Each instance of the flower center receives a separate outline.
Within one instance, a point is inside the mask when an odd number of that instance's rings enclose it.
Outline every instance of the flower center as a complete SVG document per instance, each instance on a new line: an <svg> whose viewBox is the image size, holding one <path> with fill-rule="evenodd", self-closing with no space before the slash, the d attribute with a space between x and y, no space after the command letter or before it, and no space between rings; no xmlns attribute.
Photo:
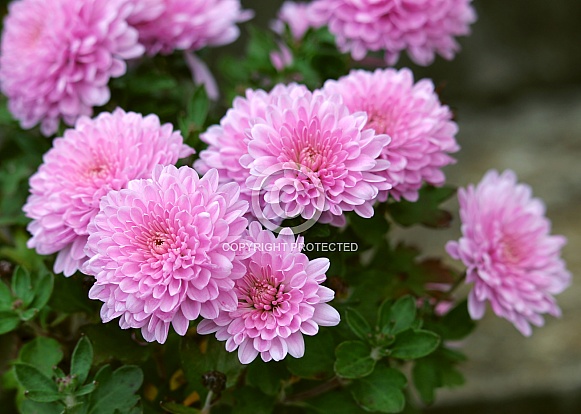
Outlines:
<svg viewBox="0 0 581 414"><path fill-rule="evenodd" d="M503 259L509 263L515 264L520 261L521 255L521 249L520 249L517 241L513 238L508 236L504 236L501 242L502 251L502 255Z"/></svg>
<svg viewBox="0 0 581 414"><path fill-rule="evenodd" d="M155 253L162 254L166 252L168 248L169 244L167 240L167 236L166 235L161 233L162 232L155 232L151 238L151 240L150 244L151 248Z"/></svg>
<svg viewBox="0 0 581 414"><path fill-rule="evenodd" d="M388 129L391 125L391 120L389 116L385 113L374 110L367 111L368 115L368 121L366 127L371 128L375 130L376 134L380 134L389 133Z"/></svg>
<svg viewBox="0 0 581 414"><path fill-rule="evenodd" d="M324 160L324 158L320 152L315 148L309 145L309 146L302 148L299 154L298 159L299 164L307 167L313 171L317 171L322 164Z"/></svg>
<svg viewBox="0 0 581 414"><path fill-rule="evenodd" d="M281 284L277 286L271 278L258 278L250 274L246 274L246 280L250 279L249 288L247 294L247 299L250 305L251 305L256 309L261 310L270 311L278 307L282 302L286 300L284 292L285 285Z"/></svg>

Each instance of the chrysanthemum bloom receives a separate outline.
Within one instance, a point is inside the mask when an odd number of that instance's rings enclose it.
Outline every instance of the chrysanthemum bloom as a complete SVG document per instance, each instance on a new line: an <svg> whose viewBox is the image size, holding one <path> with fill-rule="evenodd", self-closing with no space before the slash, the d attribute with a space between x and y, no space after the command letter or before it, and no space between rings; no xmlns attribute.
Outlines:
<svg viewBox="0 0 581 414"><path fill-rule="evenodd" d="M203 320L198 326L198 333L207 334L215 332L217 340L226 341L226 350L232 352L237 349L239 360L244 364L248 364L260 354L264 361L279 361L286 357L287 353L296 358L303 357L305 350L303 335L316 335L320 326L334 326L339 323L340 317L337 311L325 302L333 300L334 292L330 289L320 285L326 278L325 272L329 269L329 259L319 258L311 261L300 251L302 240L300 236L296 242L292 232L283 230L276 238L271 231L263 230L258 222L252 222L249 227L247 239L251 246L259 246L253 255L242 261L247 268L245 275L236 281L234 289L238 299L237 309L232 311L222 311L218 317L211 320Z"/></svg>
<svg viewBox="0 0 581 414"><path fill-rule="evenodd" d="M393 69L379 70L374 72L356 70L336 81L330 80L325 83L324 90L329 94L341 94L344 102L351 111L364 111L369 115L366 127L372 128L377 132L391 136L391 143L382 151L381 158L391 161L390 169L384 170L388 182L393 185L392 190L380 192L378 199L384 202L390 193L397 201L402 197L410 201L417 201L418 191L424 182L437 186L443 185L446 178L441 168L455 161L448 154L459 150L455 137L458 129L456 123L452 121L453 114L447 106L441 104L434 90L432 80L424 79L414 83L413 74L408 68L397 71Z"/></svg>
<svg viewBox="0 0 581 414"><path fill-rule="evenodd" d="M371 51L385 51L385 61L392 66L397 62L401 51L406 50L411 59L421 65L427 65L433 62L436 52L449 61L460 48L454 37L470 34L469 25L477 19L470 0L317 0L312 9L327 19L330 32L335 35L337 44L342 52L350 52L354 60L361 60Z"/></svg>
<svg viewBox="0 0 581 414"><path fill-rule="evenodd" d="M272 22L271 25L272 30L281 35L284 33L285 25L289 27L293 39L298 40L302 39L306 32L311 28L315 29L324 26L327 22L320 14L315 13L311 10L314 3L300 3L292 1L285 1L281 7L277 14L277 19Z"/></svg>
<svg viewBox="0 0 581 414"><path fill-rule="evenodd" d="M263 191L266 207L262 212L266 219L295 217L299 215L308 220L315 219L320 215L319 221L339 226L345 224L344 211L354 211L359 215L367 218L373 216L373 204L379 192L387 190L392 186L386 181L384 170L389 167L389 162L378 158L391 139L385 134L377 134L371 129L365 129L367 115L363 112L351 113L339 95L328 95L320 91L311 92L307 91L300 96L278 95L267 108L265 121L256 121L250 130L251 139L248 144L248 154L243 155L240 160L242 166L248 168L251 176L246 183L254 191Z"/></svg>
<svg viewBox="0 0 581 414"><path fill-rule="evenodd" d="M110 78L119 77L126 72L126 60L143 55L144 48L138 43L138 32L128 25L126 20L133 7L129 0L19 0L10 3L8 16L5 21L1 47L0 68L0 83L2 91L9 99L9 108L14 117L19 120L22 128L29 129L41 122L41 132L47 136L56 132L60 118L68 125L73 125L80 115L92 115L92 108L107 103L111 95L107 85Z"/></svg>
<svg viewBox="0 0 581 414"><path fill-rule="evenodd" d="M45 154L43 163L30 179L31 193L23 210L33 220L27 228L33 237L28 241L28 247L36 249L39 254L51 254L59 251L54 267L56 273L62 272L67 276L72 275L86 259L84 248L87 238L89 221L98 213L100 199L111 190L118 190L125 187L130 180L150 176L155 164L174 164L178 159L192 154L194 150L183 144L182 136L169 124L161 125L157 115L146 116L117 109L112 113L102 113L94 119L80 118L75 128L65 131L64 137L55 139L52 148Z"/></svg>
<svg viewBox="0 0 581 414"><path fill-rule="evenodd" d="M176 50L197 50L207 46L221 46L232 42L239 37L239 29L235 24L252 18L253 12L241 9L240 0L131 0L138 3L139 13L131 18L131 23L138 29L140 42L146 46L148 54L153 55L159 53L168 54ZM149 9L153 6L159 7L160 3L163 7L163 11L153 18L154 14L146 15L142 9ZM145 1L147 6L139 5Z"/></svg>
<svg viewBox="0 0 581 414"><path fill-rule="evenodd" d="M234 182L219 187L217 170L211 170L200 179L191 167L156 166L152 178L129 181L127 189L110 192L102 199L99 212L89 226L89 235L86 251L90 258L85 264L83 271L96 277L96 281L89 293L89 298L103 301L101 317L104 323L120 316L120 328L140 328L146 341L166 342L170 323L178 334L185 335L190 321L201 315L209 320L218 317L220 311L231 311L236 309L238 301L234 289L234 281L244 275L245 269L240 263L235 252L223 247L238 242L247 225L247 220L242 217L249 206L246 202L238 200L239 186Z"/></svg>
<svg viewBox="0 0 581 414"><path fill-rule="evenodd" d="M266 122L266 110L268 105L274 101L277 96L286 95L294 98L309 92L305 86L296 84L286 85L279 84L270 92L248 89L244 97L236 97L233 102L233 107L229 109L218 125L212 126L205 132L200 135L200 139L210 145L207 149L200 152L199 159L195 162L194 168L203 174L213 167L218 170L222 182L237 182L241 187L241 198L251 203L252 191L245 184L250 175L249 170L240 164L241 157L248 152L248 144L251 138L249 132L251 127L257 122Z"/></svg>
<svg viewBox="0 0 581 414"><path fill-rule="evenodd" d="M459 241L449 241L446 248L451 257L462 261L467 267L467 283L475 283L468 297L469 312L473 319L480 319L483 315L488 300L497 315L511 321L524 336L532 335L531 324L541 326L545 323L542 314L547 313L559 317L561 312L553 296L569 286L571 277L559 252L566 242L564 236L550 236L550 221L544 216L545 208L542 201L532 197L531 187L518 183L514 172L508 170L499 175L496 171L489 171L478 185L459 190L460 214L462 222L462 236Z"/></svg>

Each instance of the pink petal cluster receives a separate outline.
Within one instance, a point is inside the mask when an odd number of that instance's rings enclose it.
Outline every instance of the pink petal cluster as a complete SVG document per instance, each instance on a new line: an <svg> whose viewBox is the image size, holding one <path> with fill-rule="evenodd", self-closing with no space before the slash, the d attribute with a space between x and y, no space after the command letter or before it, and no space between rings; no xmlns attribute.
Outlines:
<svg viewBox="0 0 581 414"><path fill-rule="evenodd" d="M391 139L385 134L376 135L372 129L364 129L368 119L364 112L351 113L339 95L328 95L320 91L306 91L300 96L278 95L267 108L266 119L251 125L247 154L241 156L240 163L251 174L246 183L254 191L264 191L265 208L262 212L267 219L284 218L300 216L308 220L320 217L319 221L339 226L345 223L344 212L353 211L365 218L373 216L373 204L380 191L388 190L391 186L386 180L384 171L389 167L389 162L378 158Z"/></svg>
<svg viewBox="0 0 581 414"><path fill-rule="evenodd" d="M284 33L286 24L289 28L293 39L298 40L302 39L306 32L311 28L315 29L323 26L328 22L313 10L313 3L300 3L292 1L285 1L281 7L277 14L277 19L272 22L271 25L272 30L281 35Z"/></svg>
<svg viewBox="0 0 581 414"><path fill-rule="evenodd" d="M230 353L237 349L239 359L244 365L252 362L259 354L264 361L280 361L288 354L296 358L303 357L305 349L303 335L316 335L320 326L334 326L339 323L340 317L337 311L326 303L333 299L335 293L330 289L320 285L326 278L325 272L329 269L329 259L319 258L311 261L300 251L301 237L296 243L292 232L283 230L276 238L271 231L262 230L259 223L254 222L250 224L246 240L253 246L261 246L250 257L242 261L247 270L243 277L236 280L234 290L238 298L238 304L236 310L222 311L218 317L201 321L197 329L200 334L207 334L215 332L217 340L226 341L226 348Z"/></svg>
<svg viewBox="0 0 581 414"><path fill-rule="evenodd" d="M402 50L406 50L411 59L421 65L428 65L433 61L436 53L449 60L453 58L459 47L454 37L470 34L470 24L476 20L476 15L470 0L316 0L312 8L327 20L330 32L336 37L336 41L342 52L350 52L354 60L361 60L371 51L385 51L385 61L391 65L396 63Z"/></svg>
<svg viewBox="0 0 581 414"><path fill-rule="evenodd" d="M244 276L245 268L237 258L237 253L223 246L238 242L245 230L248 221L243 218L248 206L246 202L238 200L239 186L234 183L219 186L217 170L211 170L200 179L195 171L189 167L155 166L152 178L129 181L127 189L110 192L102 199L99 212L89 226L89 236L86 249L89 258L82 271L95 277L96 281L89 293L89 298L104 301L100 314L104 323L120 316L120 328L140 328L146 341L166 342L170 323L178 334L185 335L190 321L200 316L214 320L221 311L234 311L237 307L238 300L233 287L236 279Z"/></svg>
<svg viewBox="0 0 581 414"><path fill-rule="evenodd" d="M56 273L62 272L67 276L72 275L86 259L84 251L88 233L87 227L90 221L98 212L100 199L110 191L123 189L130 180L148 177L156 164L173 164L180 158L190 155L195 151L183 144L182 136L169 124L161 125L157 116L151 115L144 117L138 114L117 109L112 113L102 113L94 119L83 117L79 119L75 128L65 131L64 137L55 139L52 148L44 155L43 163L30 180L31 193L23 209L28 217L33 219L27 229L33 236L28 242L28 248L35 248L39 254L51 254L59 251L54 267Z"/></svg>
<svg viewBox="0 0 581 414"><path fill-rule="evenodd" d="M142 55L145 49L139 44L137 31L128 25L127 19L133 8L130 0L18 0L10 3L8 16L5 21L0 54L0 85L3 93L9 98L9 110L20 122L22 128L29 129L41 122L41 132L47 136L56 132L60 119L72 126L80 115L92 115L92 108L107 103L111 94L107 85L110 78L119 77L126 72L126 60Z"/></svg>
<svg viewBox="0 0 581 414"><path fill-rule="evenodd" d="M254 14L250 11L241 9L240 0L132 0L137 6L135 14L130 18L131 22L138 30L140 42L146 47L148 54L153 55L159 53L168 54L176 50L197 50L207 46L221 46L232 42L239 37L239 29L235 24L250 19Z"/></svg>
<svg viewBox="0 0 581 414"><path fill-rule="evenodd" d="M452 121L453 115L448 107L440 103L431 80L423 79L415 83L412 72L405 68L398 71L393 69L378 69L374 72L356 70L336 81L330 80L325 83L324 90L330 94L339 94L350 111L365 111L368 116L366 127L374 129L376 133L390 135L391 141L381 153L380 158L390 161L390 168L382 172L393 188L388 191L381 191L378 197L379 201L386 201L389 193L397 200L403 198L415 202L418 198L418 191L424 182L437 186L444 185L445 176L441 169L455 160L447 154L460 150L454 137L458 130L457 124Z"/></svg>
<svg viewBox="0 0 581 414"><path fill-rule="evenodd" d="M516 175L510 169L499 175L496 171L489 171L478 185L459 190L460 214L462 222L462 237L457 241L448 242L446 249L453 258L463 261L467 268L467 283L474 283L468 299L469 313L474 320L483 317L487 300L497 315L511 321L524 336L532 335L531 324L541 326L545 323L542 314L546 313L560 317L560 310L553 296L565 290L571 282L571 276L559 254L566 241L564 237L550 235L550 222L545 216L545 208L542 201L533 197L530 186L517 183Z"/></svg>
<svg viewBox="0 0 581 414"><path fill-rule="evenodd" d="M252 190L245 185L249 175L249 170L240 164L241 157L248 152L248 144L251 140L250 129L256 122L266 122L268 105L274 102L277 96L287 95L293 99L307 93L308 89L302 85L292 84L287 86L280 84L268 93L262 90L247 90L244 97L236 97L233 102L233 107L229 109L218 125L211 126L208 130L200 135L200 139L208 144L208 148L200 152L199 158L194 164L194 168L202 174L213 168L218 169L222 182L237 182L241 187L241 198L251 203Z"/></svg>

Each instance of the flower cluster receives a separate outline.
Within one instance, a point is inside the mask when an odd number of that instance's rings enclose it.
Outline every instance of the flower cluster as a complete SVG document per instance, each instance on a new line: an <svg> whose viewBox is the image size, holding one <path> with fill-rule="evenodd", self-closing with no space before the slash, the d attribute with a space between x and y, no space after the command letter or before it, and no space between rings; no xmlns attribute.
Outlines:
<svg viewBox="0 0 581 414"><path fill-rule="evenodd" d="M354 60L362 60L368 52L385 51L385 61L391 65L396 63L402 50L406 50L411 59L421 65L428 65L433 61L436 53L449 60L453 58L459 46L453 37L466 35L470 33L469 25L475 21L476 16L469 0L316 0L312 8L313 12L320 15L327 22L330 32L335 36L338 47L344 52L350 52Z"/></svg>
<svg viewBox="0 0 581 414"><path fill-rule="evenodd" d="M168 53L175 49L191 50L226 44L236 39L239 33L236 23L249 19L251 14L241 10L239 0L16 0L9 5L9 13L5 21L0 50L0 89L9 99L9 110L26 130L40 123L42 134L49 136L56 132L61 119L68 125L73 125L80 116L92 116L93 107L104 105L110 100L109 80L125 74L128 60L142 56L146 49L151 55L159 51Z"/></svg>
<svg viewBox="0 0 581 414"><path fill-rule="evenodd" d="M314 3L299 3L292 1L285 1L277 14L277 19L271 23L271 29L280 35L284 35L285 25L289 28L292 38L297 41L303 38L306 32L311 28L316 29L325 25L327 21L320 14L316 13L313 7Z"/></svg>
<svg viewBox="0 0 581 414"><path fill-rule="evenodd" d="M169 124L161 125L157 115L144 116L118 109L112 113L102 113L94 119L80 118L75 128L65 131L64 137L55 139L52 148L45 154L43 163L30 180L31 194L23 209L28 217L33 219L27 228L32 235L27 246L35 249L41 254L59 253L53 270L69 276L79 269L86 258L84 250L87 239L89 222L98 212L101 198L110 191L123 189L130 180L148 177L156 164L174 164L177 160L193 153L192 149L183 144L182 136Z"/></svg>
<svg viewBox="0 0 581 414"><path fill-rule="evenodd" d="M462 236L459 241L450 241L445 248L453 258L461 260L467 267L466 283L475 283L468 297L469 313L474 320L483 317L487 300L497 315L511 321L524 336L532 335L531 324L541 327L544 323L542 314L547 313L559 317L560 312L553 295L560 293L568 287L571 281L571 276L560 256L560 251L566 242L564 236L550 236L550 222L544 217L545 207L540 199L531 198L531 187L517 183L516 175L510 170L499 175L496 171L489 171L477 186L459 190L460 213L462 222Z"/></svg>

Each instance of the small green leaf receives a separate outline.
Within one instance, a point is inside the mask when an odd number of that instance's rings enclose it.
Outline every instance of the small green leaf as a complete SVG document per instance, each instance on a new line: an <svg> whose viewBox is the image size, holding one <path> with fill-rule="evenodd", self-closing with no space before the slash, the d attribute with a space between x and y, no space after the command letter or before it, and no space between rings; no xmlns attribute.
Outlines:
<svg viewBox="0 0 581 414"><path fill-rule="evenodd" d="M177 403L171 402L162 402L160 405L163 410L170 413L175 414L200 414L201 412L200 410L182 405Z"/></svg>
<svg viewBox="0 0 581 414"><path fill-rule="evenodd" d="M378 318L378 325L380 328L382 333L395 335L406 330L411 327L415 319L417 310L415 301L413 297L409 295L405 295L390 306L390 302L386 301L380 306Z"/></svg>
<svg viewBox="0 0 581 414"><path fill-rule="evenodd" d="M353 309L347 309L346 314L346 321L352 332L356 334L359 338L365 341L370 341L371 328L369 324L361 314L357 311Z"/></svg>
<svg viewBox="0 0 581 414"><path fill-rule="evenodd" d="M20 318L15 312L9 311L0 312L0 335L7 333L13 330L18 326L20 322Z"/></svg>
<svg viewBox="0 0 581 414"><path fill-rule="evenodd" d="M99 370L95 376L95 380L99 386L89 395L88 407L87 414L115 414L118 410L122 412L128 411L139 402L139 396L134 394L140 387L143 381L143 373L139 367L126 365L121 367L114 371L108 364Z"/></svg>
<svg viewBox="0 0 581 414"><path fill-rule="evenodd" d="M376 245L384 241L389 230L389 225L385 217L385 213L382 211L378 211L370 218L363 218L355 214L349 214L348 219L354 231L362 240L374 245Z"/></svg>
<svg viewBox="0 0 581 414"><path fill-rule="evenodd" d="M63 353L60 345L56 340L45 337L38 337L33 340L25 344L21 349L19 355L19 360L24 363L34 366L42 373L46 376L50 378L53 372L53 367L57 365L63 358Z"/></svg>
<svg viewBox="0 0 581 414"><path fill-rule="evenodd" d="M347 341L340 344L336 350L336 355L337 359L334 366L336 374L342 377L351 379L364 377L372 373L376 364L376 360L371 357L371 348L366 344L360 341Z"/></svg>
<svg viewBox="0 0 581 414"><path fill-rule="evenodd" d="M28 309L19 313L19 316L22 321L27 321L33 318L38 314L39 310L35 308L32 308Z"/></svg>
<svg viewBox="0 0 581 414"><path fill-rule="evenodd" d="M443 317L440 323L442 330L442 335L445 340L459 340L464 338L472 332L476 325L469 315L467 305L467 300L464 300L457 305Z"/></svg>
<svg viewBox="0 0 581 414"><path fill-rule="evenodd" d="M24 388L29 391L40 391L48 393L50 392L58 394L58 390L57 386L50 378L46 376L34 366L22 363L13 364L17 379Z"/></svg>
<svg viewBox="0 0 581 414"><path fill-rule="evenodd" d="M372 374L353 383L352 390L353 396L359 405L365 409L373 412L378 411L384 413L397 413L402 411L405 406L405 396L402 390L406 385L406 378L400 371L382 365L378 365Z"/></svg>
<svg viewBox="0 0 581 414"><path fill-rule="evenodd" d="M27 307L31 303L34 296L34 292L32 288L30 273L24 267L18 266L15 270L12 279L12 289L16 297L23 301L23 307Z"/></svg>
<svg viewBox="0 0 581 414"><path fill-rule="evenodd" d="M65 408L63 404L59 402L45 403L41 403L29 400L23 400L21 410L23 414L62 414Z"/></svg>
<svg viewBox="0 0 581 414"><path fill-rule="evenodd" d="M426 359L419 359L414 365L412 373L413 382L422 400L427 404L433 403L435 396L435 389L441 386L441 376L437 368L437 365L430 360Z"/></svg>
<svg viewBox="0 0 581 414"><path fill-rule="evenodd" d="M53 291L54 283L54 276L52 273L45 270L40 273L38 280L35 284L34 294L34 298L30 306L31 308L42 309L47 303Z"/></svg>
<svg viewBox="0 0 581 414"><path fill-rule="evenodd" d="M58 401L63 397L58 392L44 391L31 391L25 390L25 396L29 399L36 402L53 402Z"/></svg>
<svg viewBox="0 0 581 414"><path fill-rule="evenodd" d="M235 402L232 410L232 414L272 414L275 402L274 397L265 395L255 388L247 386L234 391Z"/></svg>
<svg viewBox="0 0 581 414"><path fill-rule="evenodd" d="M90 370L93 358L93 351L92 344L86 336L83 336L78 342L73 352L71 362L71 375L77 375L78 384L84 384Z"/></svg>
<svg viewBox="0 0 581 414"><path fill-rule="evenodd" d="M440 337L433 332L424 330L414 330L410 329L403 332L397 336L395 341L391 348L391 356L395 358L406 359L417 359L428 355L437 349L440 342Z"/></svg>
<svg viewBox="0 0 581 414"><path fill-rule="evenodd" d="M202 128L206 120L209 108L209 101L206 90L205 85L200 85L196 89L188 106L188 117L189 121L193 123L197 128Z"/></svg>
<svg viewBox="0 0 581 414"><path fill-rule="evenodd" d="M88 394L92 392L96 389L97 385L96 381L91 383L87 384L79 388L75 393L76 396L82 396Z"/></svg>
<svg viewBox="0 0 581 414"><path fill-rule="evenodd" d="M246 375L246 382L247 384L258 388L267 395L275 396L280 392L282 381L289 378L290 374L286 369L284 363L271 361L267 363L258 358L249 365Z"/></svg>
<svg viewBox="0 0 581 414"><path fill-rule="evenodd" d="M305 336L305 355L301 358L286 358L287 367L291 373L302 378L317 379L325 379L331 377L334 372L334 365L335 359L333 353L329 351L335 348L335 346L332 335L325 329L321 329L316 336Z"/></svg>
<svg viewBox="0 0 581 414"><path fill-rule="evenodd" d="M394 220L403 226L407 227L416 224L421 224L428 227L435 228L444 228L449 227L452 217L450 213L439 208L439 205L451 197L456 193L456 189L452 187L446 186L438 188L430 186L424 186L419 193L419 200L415 202L411 202L404 200L394 203L389 206L389 212Z"/></svg>
<svg viewBox="0 0 581 414"><path fill-rule="evenodd" d="M308 409L307 414L364 414L367 412L356 404L352 396L342 390L332 390L334 391L324 393L316 397L307 399L304 402Z"/></svg>
<svg viewBox="0 0 581 414"><path fill-rule="evenodd" d="M0 311L9 310L12 308L13 299L12 296L10 289L4 282L0 281Z"/></svg>

